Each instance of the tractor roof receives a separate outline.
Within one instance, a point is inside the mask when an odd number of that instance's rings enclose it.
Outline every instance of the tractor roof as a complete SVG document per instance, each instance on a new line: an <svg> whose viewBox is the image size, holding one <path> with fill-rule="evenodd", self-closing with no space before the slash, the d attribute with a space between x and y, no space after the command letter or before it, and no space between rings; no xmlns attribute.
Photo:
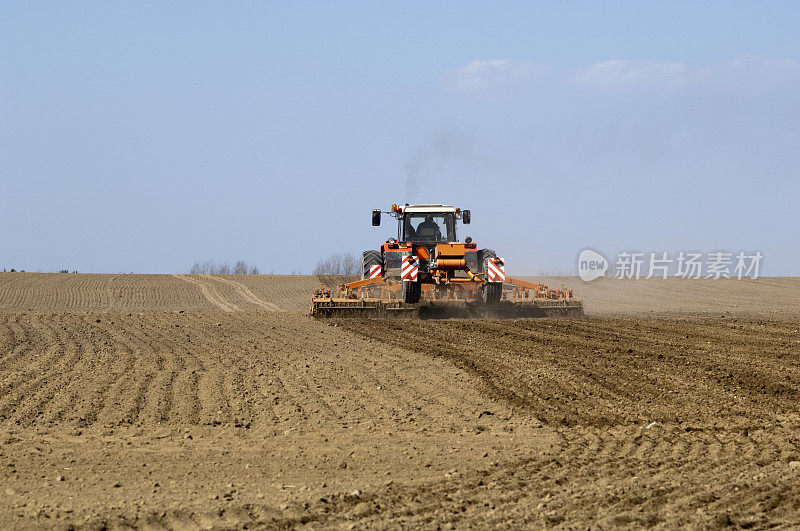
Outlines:
<svg viewBox="0 0 800 531"><path fill-rule="evenodd" d="M448 205L436 205L427 204L423 205L407 205L403 206L403 213L440 213L444 212L449 213L454 213L456 210L454 206Z"/></svg>

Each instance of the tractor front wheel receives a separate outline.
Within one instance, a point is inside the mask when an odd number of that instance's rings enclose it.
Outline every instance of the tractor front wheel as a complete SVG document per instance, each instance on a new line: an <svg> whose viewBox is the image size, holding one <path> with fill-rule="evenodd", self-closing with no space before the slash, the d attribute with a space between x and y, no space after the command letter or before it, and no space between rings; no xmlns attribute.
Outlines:
<svg viewBox="0 0 800 531"><path fill-rule="evenodd" d="M502 290L503 286L502 283L487 283L483 285L483 302L486 304L495 304L500 301L502 294Z"/></svg>
<svg viewBox="0 0 800 531"><path fill-rule="evenodd" d="M403 280L402 285L401 293L402 292L403 301L407 303L418 303L420 299L421 295L421 283L417 281L414 282L404 281Z"/></svg>

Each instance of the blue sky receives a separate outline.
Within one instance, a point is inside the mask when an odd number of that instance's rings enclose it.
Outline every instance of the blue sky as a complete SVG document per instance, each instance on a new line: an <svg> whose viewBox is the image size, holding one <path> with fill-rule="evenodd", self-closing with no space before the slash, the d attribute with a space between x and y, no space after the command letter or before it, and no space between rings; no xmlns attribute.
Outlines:
<svg viewBox="0 0 800 531"><path fill-rule="evenodd" d="M800 274L797 201L800 183L800 3L720 2L281 2L75 2L3 2L0 6L0 266L49 271L67 268L87 272L186 272L194 260L248 260L267 272L310 272L319 256L374 248L393 231L369 226L370 210L405 202L445 202L473 210L473 222L466 233L507 259L509 273L574 270L577 253L586 246L603 251L758 250L765 255L762 272L777 275Z"/></svg>

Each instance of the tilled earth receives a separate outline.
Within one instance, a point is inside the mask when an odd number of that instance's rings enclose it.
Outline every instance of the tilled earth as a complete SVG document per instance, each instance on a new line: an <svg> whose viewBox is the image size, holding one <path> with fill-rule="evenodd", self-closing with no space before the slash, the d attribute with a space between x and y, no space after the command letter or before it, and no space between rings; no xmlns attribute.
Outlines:
<svg viewBox="0 0 800 531"><path fill-rule="evenodd" d="M681 314L655 303L676 305L675 296L710 300L694 292L686 296L672 283L644 285L653 307L640 302L635 312L587 297L588 318L579 320L315 321L303 315L310 286L320 282L312 277L251 277L6 274L0 282L0 527L147 527L151 528L250 527L617 527L792 527L800 524L800 336L797 311L751 294L750 304L734 280L708 285L719 302L728 288L736 305L690 306ZM779 291L797 290L800 282L776 278ZM630 299L637 285L627 283L622 297Z"/></svg>

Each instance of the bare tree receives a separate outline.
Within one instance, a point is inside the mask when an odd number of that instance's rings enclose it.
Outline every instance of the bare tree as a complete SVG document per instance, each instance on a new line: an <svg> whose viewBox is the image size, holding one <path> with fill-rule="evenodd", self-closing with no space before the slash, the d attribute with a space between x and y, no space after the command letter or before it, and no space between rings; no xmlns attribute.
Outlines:
<svg viewBox="0 0 800 531"><path fill-rule="evenodd" d="M361 267L360 263L353 254L347 253L344 257L342 261L342 274L351 275L360 274Z"/></svg>
<svg viewBox="0 0 800 531"><path fill-rule="evenodd" d="M227 262L217 263L213 261L195 261L190 270L190 274L259 274L258 267L254 265L250 266L245 260L237 260L232 268Z"/></svg>
<svg viewBox="0 0 800 531"><path fill-rule="evenodd" d="M358 260L349 252L344 254L334 254L327 258L318 260L317 264L314 270L313 274L318 275L355 275L360 273L360 266Z"/></svg>

